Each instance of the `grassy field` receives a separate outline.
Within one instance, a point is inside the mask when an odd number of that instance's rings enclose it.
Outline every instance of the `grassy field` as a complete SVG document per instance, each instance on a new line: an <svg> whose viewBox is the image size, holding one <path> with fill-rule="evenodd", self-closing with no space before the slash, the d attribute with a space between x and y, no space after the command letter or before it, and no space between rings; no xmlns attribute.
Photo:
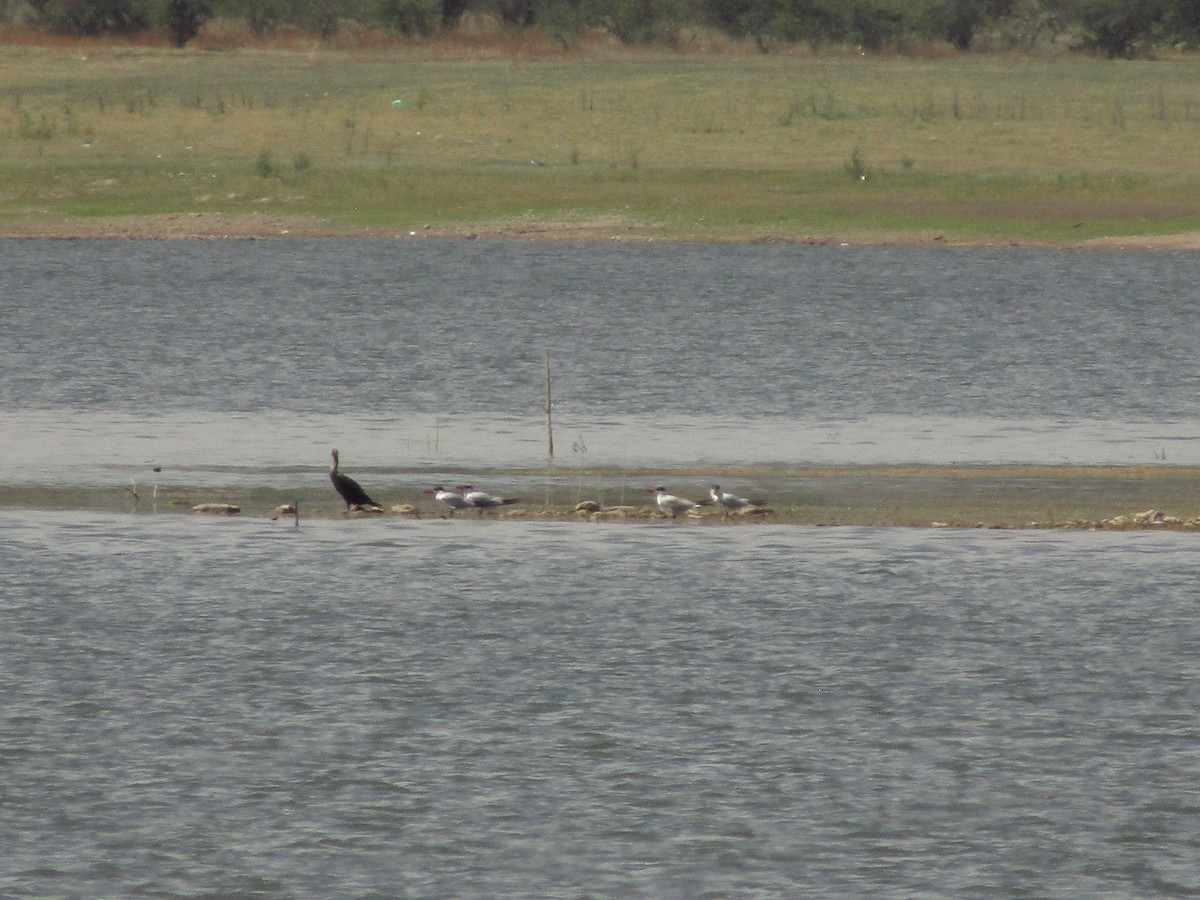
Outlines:
<svg viewBox="0 0 1200 900"><path fill-rule="evenodd" d="M349 52L325 48L220 52L73 44L61 47L0 45L0 234L41 234L237 232L339 234L483 234L584 237L1044 243L1190 241L1200 226L1200 63L1192 59L1116 63L1077 57L971 56L917 59L831 54L669 53L596 49L566 53L503 53L499 48L407 46Z"/></svg>

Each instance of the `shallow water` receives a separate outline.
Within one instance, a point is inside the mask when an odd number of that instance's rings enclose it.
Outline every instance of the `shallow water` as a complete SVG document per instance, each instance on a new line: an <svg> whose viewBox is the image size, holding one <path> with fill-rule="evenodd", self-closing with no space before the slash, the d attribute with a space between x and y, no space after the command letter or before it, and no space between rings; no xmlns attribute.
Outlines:
<svg viewBox="0 0 1200 900"><path fill-rule="evenodd" d="M1200 719L1194 534L1007 532L315 518L300 523L0 508L0 894L7 896L647 896L1138 896L1200 893ZM754 463L977 462L1200 463L1194 350L1200 336L1194 254L444 242L143 243L0 241L0 486L220 486L250 492L325 490L329 447L374 490L470 472L532 484L545 474L544 353L553 355L558 487L580 466L608 467L612 495L627 487L621 472Z"/></svg>
<svg viewBox="0 0 1200 900"><path fill-rule="evenodd" d="M0 694L5 698L0 756L0 892L7 896L833 896L1146 896L1200 891L1194 862L1200 845L1200 635L1192 535L783 528L717 529L477 522L311 521L298 528L271 522L0 511Z"/></svg>
<svg viewBox="0 0 1200 900"><path fill-rule="evenodd" d="M279 481L309 466L318 479L335 444L349 469L391 472L541 468L545 462L544 356L553 358L556 459L564 465L671 468L704 463L1200 463L1199 373L1189 362L1200 339L1196 254L808 247L502 243L442 241L157 242L0 242L0 418L0 482L123 483L157 465L201 483L266 475Z"/></svg>

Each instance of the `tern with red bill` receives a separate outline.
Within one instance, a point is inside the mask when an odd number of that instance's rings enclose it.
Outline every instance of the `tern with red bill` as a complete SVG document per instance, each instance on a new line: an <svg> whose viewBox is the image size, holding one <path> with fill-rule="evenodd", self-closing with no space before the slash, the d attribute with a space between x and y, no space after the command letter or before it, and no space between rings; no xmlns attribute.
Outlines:
<svg viewBox="0 0 1200 900"><path fill-rule="evenodd" d="M486 510L521 502L520 498L507 498L495 496L479 490L474 490L472 485L458 485L458 490L462 492L463 499L471 506L477 508L481 517Z"/></svg>
<svg viewBox="0 0 1200 900"><path fill-rule="evenodd" d="M714 484L710 491L711 501L722 507L726 514L733 512L739 512L753 505L752 501L746 498L740 497L721 489L719 485Z"/></svg>
<svg viewBox="0 0 1200 900"><path fill-rule="evenodd" d="M443 485L438 485L431 489L424 490L428 494L433 494L436 501L443 504L450 509L449 515L452 517L455 511L461 509L473 508L473 504L467 501L461 493L446 489Z"/></svg>

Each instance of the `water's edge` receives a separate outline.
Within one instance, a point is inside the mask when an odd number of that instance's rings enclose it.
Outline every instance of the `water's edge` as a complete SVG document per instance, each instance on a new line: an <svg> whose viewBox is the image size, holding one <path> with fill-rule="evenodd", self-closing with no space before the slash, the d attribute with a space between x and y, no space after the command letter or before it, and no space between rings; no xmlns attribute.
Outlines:
<svg viewBox="0 0 1200 900"><path fill-rule="evenodd" d="M773 523L803 525L1006 527L1200 528L1200 466L909 466L782 467L756 466L693 467L667 473L669 491L700 502L717 479L728 488L755 500L760 508L747 516L727 518L708 505L678 520L711 524ZM348 513L321 471L249 475L231 469L224 478L199 480L169 472L102 485L42 484L0 484L0 507L159 514L192 513L207 503L209 512L265 517L278 515L280 506L297 505L303 518L344 516ZM560 467L541 471L498 469L484 473L487 490L523 501L486 518L637 522L661 519L646 489L665 479L663 471ZM461 484L470 475L445 471L372 469L355 473L384 507L383 517L438 518L448 513L425 492L435 483ZM379 518L379 514L349 513L361 518Z"/></svg>

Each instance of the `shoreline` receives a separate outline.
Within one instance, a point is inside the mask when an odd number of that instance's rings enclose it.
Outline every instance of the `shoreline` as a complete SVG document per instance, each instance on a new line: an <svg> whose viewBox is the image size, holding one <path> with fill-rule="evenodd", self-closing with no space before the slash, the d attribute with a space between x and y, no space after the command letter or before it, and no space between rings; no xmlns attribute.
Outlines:
<svg viewBox="0 0 1200 900"><path fill-rule="evenodd" d="M748 527L761 523L778 525L988 529L1156 530L1200 531L1200 466L1066 466L1009 464L1001 465L916 465L812 467L769 472L752 468L725 467L721 483L753 482L769 512L727 519L707 506L676 523ZM0 508L136 514L203 514L202 504L213 504L208 513L226 514L221 505L236 506L240 517L269 519L284 504L297 503L303 518L345 518L345 509L322 475L315 472L291 488L238 488L179 484L156 490L143 483L136 497L128 486L0 485ZM600 486L586 474L574 485L525 482L526 502L483 518L495 520L643 523L663 520L642 491L642 477L626 486ZM446 513L414 484L371 489L384 506L383 514L351 513L354 518L438 519ZM695 501L705 496L709 481L696 474L673 473L669 489ZM507 484L513 477L493 472L492 481ZM455 519L477 520L477 513L458 514Z"/></svg>
<svg viewBox="0 0 1200 900"><path fill-rule="evenodd" d="M185 212L145 215L36 219L0 224L0 240L212 240L358 239L363 240L410 240L414 239L570 242L609 241L720 244L838 245L983 248L1007 247L1058 250L1200 251L1200 230L1173 234L1108 237L1074 241L1032 240L1024 238L994 239L947 238L939 234L881 231L833 235L787 235L752 233L717 235L663 235L652 230L633 227L614 228L610 223L475 223L405 232L390 228L338 224L316 217L255 213L239 214Z"/></svg>
<svg viewBox="0 0 1200 900"><path fill-rule="evenodd" d="M1200 466L1086 465L1021 463L950 465L720 466L722 483L750 479L767 490L771 512L750 521L790 525L892 527L1134 529L1200 530ZM336 226L313 217L184 213L146 216L59 219L0 226L0 239L99 240L475 239L505 241L593 241L617 239L610 228L524 224L395 234L392 230ZM268 517L279 505L299 500L304 518L331 518L345 515L328 486L307 486L295 490L233 489L199 485L174 487L153 498L132 499L126 486L0 485L0 510L13 508L120 513L193 513L193 507L206 503L235 505L245 517ZM910 235L857 235L853 240L736 236L717 238L666 237L636 232L621 233L619 240L688 243L854 244L881 246L1034 247L1063 250L1200 250L1200 232L1107 242L1043 243L950 242ZM658 518L650 504L610 502L615 488L589 486L582 482L569 489L546 487L544 500L507 510L501 519L651 522ZM386 516L437 517L439 509L408 489L403 496L385 500ZM668 472L678 493L698 499L706 487L699 472ZM600 505L600 515L577 513L574 506L584 498ZM725 523L719 514L698 517L705 524ZM562 471L573 479L597 474ZM751 524L734 518L729 524Z"/></svg>

